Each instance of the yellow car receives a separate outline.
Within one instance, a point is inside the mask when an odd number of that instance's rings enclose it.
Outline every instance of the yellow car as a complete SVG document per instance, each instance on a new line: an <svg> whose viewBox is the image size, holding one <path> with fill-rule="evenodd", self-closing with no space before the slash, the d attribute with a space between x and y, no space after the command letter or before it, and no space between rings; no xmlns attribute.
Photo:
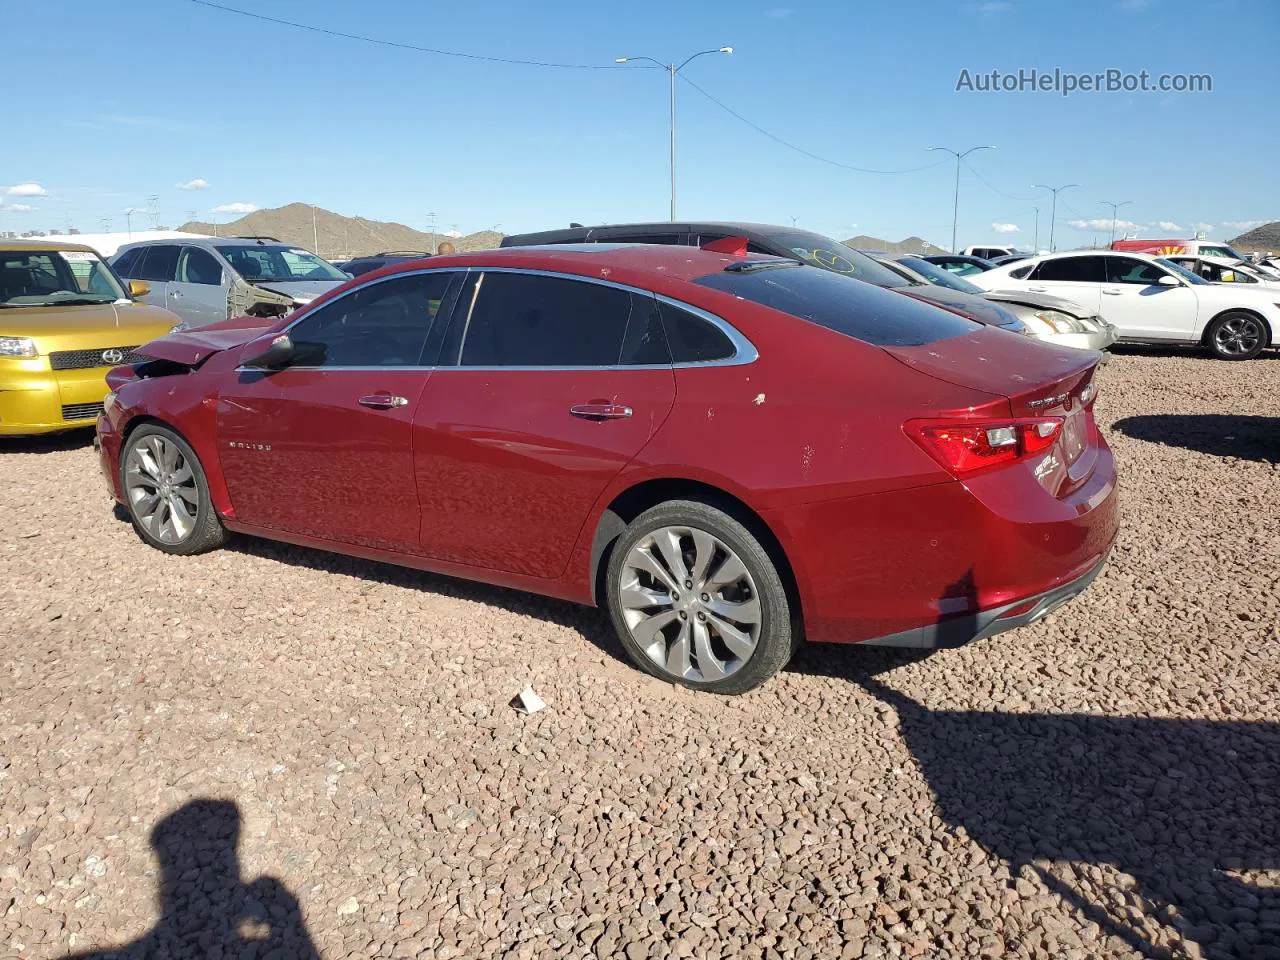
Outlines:
<svg viewBox="0 0 1280 960"><path fill-rule="evenodd" d="M127 292L116 275L92 248L77 244L0 239L0 436L44 434L94 425L108 390L104 375L111 368L125 362L137 346L169 333L179 319L168 311L134 301L150 292L146 282L129 281Z"/></svg>

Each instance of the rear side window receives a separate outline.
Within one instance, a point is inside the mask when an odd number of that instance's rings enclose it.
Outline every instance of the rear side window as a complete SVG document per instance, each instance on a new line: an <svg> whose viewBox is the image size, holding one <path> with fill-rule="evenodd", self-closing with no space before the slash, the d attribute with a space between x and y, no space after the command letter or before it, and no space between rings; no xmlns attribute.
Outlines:
<svg viewBox="0 0 1280 960"><path fill-rule="evenodd" d="M161 244L145 248L145 257L137 268L136 278L148 281L164 282L175 279L179 248L175 245Z"/></svg>
<svg viewBox="0 0 1280 960"><path fill-rule="evenodd" d="M623 290L595 283L529 274L492 272L483 275L467 320L459 361L461 366L526 367L609 366L618 365L631 311L631 294Z"/></svg>
<svg viewBox="0 0 1280 960"><path fill-rule="evenodd" d="M672 362L677 363L706 362L731 358L735 352L735 347L726 334L708 320L667 303L660 303L660 310L670 347Z"/></svg>
<svg viewBox="0 0 1280 960"><path fill-rule="evenodd" d="M1009 276L1016 279L1024 279L1029 275L1035 264L1028 264L1026 265L1017 267L1009 272Z"/></svg>
<svg viewBox="0 0 1280 960"><path fill-rule="evenodd" d="M745 272L720 272L698 279L698 284L795 316L868 343L881 346L917 346L979 330L980 325L941 308L933 307L906 296L827 270L805 266L771 268Z"/></svg>
<svg viewBox="0 0 1280 960"><path fill-rule="evenodd" d="M1101 283L1106 282L1104 257L1094 256L1078 256L1046 260L1040 263L1031 278L1038 281L1079 282Z"/></svg>

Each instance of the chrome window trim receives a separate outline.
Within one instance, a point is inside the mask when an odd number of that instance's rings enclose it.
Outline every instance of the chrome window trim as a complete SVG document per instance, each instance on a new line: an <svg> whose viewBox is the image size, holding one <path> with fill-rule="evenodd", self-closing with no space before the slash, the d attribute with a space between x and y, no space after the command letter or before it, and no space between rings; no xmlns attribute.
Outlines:
<svg viewBox="0 0 1280 960"><path fill-rule="evenodd" d="M326 308L361 290L398 278L435 273L460 273L468 275L474 272L481 274L467 308L463 336L459 343L459 360L472 313L485 273L513 273L587 282L653 298L658 301L690 313L712 324L730 340L735 350L733 356L715 360L657 364L632 364L553 366L465 366L458 363L429 366L291 366L284 369L315 371L439 371L460 370L480 372L583 371L610 371L707 368L745 365L755 362L759 356L757 348L738 330L722 318L704 309L672 297L639 287L599 278L534 268L496 267L472 267L431 267L397 273L358 285L320 306ZM277 335L287 334L298 324L314 313L308 309L279 331ZM236 372L267 372L258 368L237 366ZM459 304L454 305L455 321Z"/></svg>
<svg viewBox="0 0 1280 960"><path fill-rule="evenodd" d="M679 363L634 365L623 364L601 365L467 366L460 363L439 368L490 372L501 371L555 371L654 369L678 369L744 365L756 361L759 356L758 350L742 333L722 318L699 307L650 290L601 278L536 268L498 267L474 267L469 269L485 273L506 273L530 275L590 283L648 297L686 311L712 324L730 340L735 350L733 356L709 361L683 361ZM463 338L459 344L459 361L467 332L464 328ZM468 327L475 301L474 297L466 318Z"/></svg>

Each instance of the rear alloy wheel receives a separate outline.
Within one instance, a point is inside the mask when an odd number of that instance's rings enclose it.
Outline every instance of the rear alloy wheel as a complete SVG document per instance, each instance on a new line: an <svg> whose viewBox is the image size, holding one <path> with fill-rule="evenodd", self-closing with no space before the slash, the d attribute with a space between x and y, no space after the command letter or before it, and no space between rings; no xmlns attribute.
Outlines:
<svg viewBox="0 0 1280 960"><path fill-rule="evenodd" d="M1207 332L1207 342L1216 357L1227 360L1247 360L1257 356L1268 343L1268 332L1265 322L1254 314L1238 311L1224 314L1213 321Z"/></svg>
<svg viewBox="0 0 1280 960"><path fill-rule="evenodd" d="M731 516L700 502L673 501L650 509L636 519L614 545L607 576L608 603L613 622L629 655L642 669L663 679L697 689L726 694L746 692L762 683L785 665L793 651L793 634L788 597L771 558L754 536Z"/></svg>
<svg viewBox="0 0 1280 960"><path fill-rule="evenodd" d="M135 529L146 542L167 553L185 555L199 553L221 545L226 535L210 500L206 478L198 459L188 444L169 428L146 423L129 435L121 463L122 487L125 492L129 515Z"/></svg>

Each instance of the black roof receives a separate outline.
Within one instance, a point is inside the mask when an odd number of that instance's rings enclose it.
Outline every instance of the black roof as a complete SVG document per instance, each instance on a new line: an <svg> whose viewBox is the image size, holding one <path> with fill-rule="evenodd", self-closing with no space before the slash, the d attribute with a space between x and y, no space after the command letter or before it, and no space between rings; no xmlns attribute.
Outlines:
<svg viewBox="0 0 1280 960"><path fill-rule="evenodd" d="M661 221L660 222L605 224L510 235L503 238L500 245L504 247L585 242L608 239L613 235L624 232L631 236L662 235L674 232L687 233L712 232L743 236L766 245L775 231L791 229L782 226L758 223L726 221Z"/></svg>

